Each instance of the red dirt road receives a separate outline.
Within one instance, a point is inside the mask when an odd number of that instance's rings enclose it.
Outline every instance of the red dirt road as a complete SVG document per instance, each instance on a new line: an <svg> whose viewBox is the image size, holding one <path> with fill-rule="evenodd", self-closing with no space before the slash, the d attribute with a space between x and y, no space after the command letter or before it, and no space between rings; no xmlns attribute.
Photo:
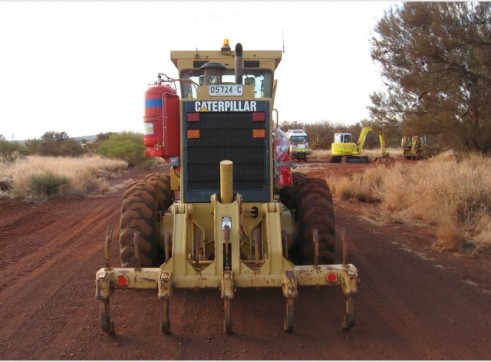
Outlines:
<svg viewBox="0 0 491 362"><path fill-rule="evenodd" d="M160 305L156 291L116 291L111 300L111 311L116 330L116 336L108 336L100 330L94 284L95 272L104 265L102 245L107 225L118 228L121 190L106 197L59 199L37 204L0 199L0 359L148 359L152 360L183 359L283 359L491 359L491 260L434 252L429 246L433 238L432 229L405 225L377 225L366 220L358 210L359 205L335 200L337 233L344 228L350 247L350 261L358 267L361 279L360 293L355 297L357 318L355 327L348 333L341 330L344 297L338 288L302 288L295 305L296 321L294 334L283 333L284 299L280 289L239 290L232 302L233 335L225 335L222 330L223 305L218 290L196 291L176 290L171 300L172 336L164 336L160 330ZM299 168L304 172L315 170L317 177L324 172L351 172L361 165L310 164ZM118 264L116 236L111 250L114 263ZM118 179L141 178L143 174L132 174Z"/></svg>

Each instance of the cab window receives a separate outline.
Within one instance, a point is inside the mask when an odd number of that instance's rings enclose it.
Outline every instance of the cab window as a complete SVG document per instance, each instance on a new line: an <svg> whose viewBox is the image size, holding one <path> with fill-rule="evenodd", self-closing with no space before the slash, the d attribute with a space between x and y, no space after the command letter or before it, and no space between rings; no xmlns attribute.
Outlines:
<svg viewBox="0 0 491 362"><path fill-rule="evenodd" d="M243 79L242 84L253 86L255 98L272 98L273 80L273 74L270 70L258 69L251 70L249 69L244 69L243 74ZM194 69L189 69L181 71L180 78L184 80L189 80L193 82L180 81L181 98L197 98L197 85L203 85L203 74L202 70ZM235 75L234 70L224 70L222 76L213 80L222 84L235 84Z"/></svg>

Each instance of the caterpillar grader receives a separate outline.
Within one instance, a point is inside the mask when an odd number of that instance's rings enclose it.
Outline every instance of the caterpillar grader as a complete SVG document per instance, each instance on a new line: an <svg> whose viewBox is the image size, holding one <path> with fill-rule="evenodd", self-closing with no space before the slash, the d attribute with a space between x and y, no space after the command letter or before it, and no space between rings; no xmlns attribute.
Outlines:
<svg viewBox="0 0 491 362"><path fill-rule="evenodd" d="M95 282L100 324L104 332L114 335L115 329L110 313L110 299L115 290L136 289L155 289L161 302L160 328L164 334L171 334L171 299L179 289L215 288L223 301L223 327L226 334L232 333L231 304L239 288L279 288L285 298L283 331L292 332L294 328L294 305L301 286L338 286L345 299L341 328L350 329L355 323L354 295L358 292L359 281L357 267L347 262L345 244L336 250L333 202L329 187L323 180L292 172L294 165L289 156L286 133L278 127L278 114L273 105L277 83L274 73L282 58L282 51L244 51L239 42L232 51L227 39L219 50L171 51L171 59L178 72L178 77L173 78L161 73L145 93L144 140L147 156L163 158L169 166L169 172L153 173L143 179L130 182L123 193L119 232L119 250L120 266L113 268L110 252L112 229L108 228L104 244L105 266L96 272Z"/></svg>

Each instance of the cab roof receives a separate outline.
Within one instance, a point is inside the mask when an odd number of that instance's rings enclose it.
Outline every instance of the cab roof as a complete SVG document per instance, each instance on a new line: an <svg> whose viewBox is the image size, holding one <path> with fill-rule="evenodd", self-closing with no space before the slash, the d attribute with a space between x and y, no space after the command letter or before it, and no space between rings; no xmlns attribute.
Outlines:
<svg viewBox="0 0 491 362"><path fill-rule="evenodd" d="M219 50L197 50L195 51L171 51L171 60L179 71L179 72L183 69L198 69L207 62L218 62L223 64L228 69L235 69L235 51L230 51L229 54L224 54ZM275 70L279 64L282 58L282 51L263 51L243 51L243 55L244 69L253 69L255 68Z"/></svg>

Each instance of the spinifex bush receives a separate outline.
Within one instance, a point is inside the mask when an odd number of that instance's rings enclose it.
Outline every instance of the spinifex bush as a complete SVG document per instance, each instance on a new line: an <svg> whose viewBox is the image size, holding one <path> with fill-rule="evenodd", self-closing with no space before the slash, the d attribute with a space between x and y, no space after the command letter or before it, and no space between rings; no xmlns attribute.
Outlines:
<svg viewBox="0 0 491 362"><path fill-rule="evenodd" d="M50 172L45 173L36 175L32 175L29 180L29 189L32 193L33 196L38 197L49 196L57 194L60 191L61 187L68 184L68 178L61 176L57 176Z"/></svg>
<svg viewBox="0 0 491 362"><path fill-rule="evenodd" d="M319 159L331 159L331 150L324 150L318 149L316 150L312 150L309 156L310 158ZM369 156L371 158L381 157L381 148L376 148L374 149L364 149L363 155ZM401 158L403 153L401 148L387 148L387 152L389 152L390 156L396 158Z"/></svg>
<svg viewBox="0 0 491 362"><path fill-rule="evenodd" d="M330 150L312 150L309 156L309 157L319 159L328 159L331 157L331 153Z"/></svg>
<svg viewBox="0 0 491 362"><path fill-rule="evenodd" d="M100 174L106 173L106 171L120 171L127 168L127 162L119 160L110 160L97 155L93 156L76 158L64 157L53 157L31 156L25 158L8 165L0 164L0 180L7 180L12 187L9 193L12 197L25 198L36 197L35 192L50 184L56 185L58 183L57 179L62 179L67 181L59 185L56 192L54 192L55 186L48 191L52 194L58 193L60 195L82 195L86 193L89 188L98 186Z"/></svg>
<svg viewBox="0 0 491 362"><path fill-rule="evenodd" d="M367 169L362 173L358 173L354 174L349 177L345 176L327 180L334 196L345 200L367 202L378 202L382 201L382 195L381 195L386 169L385 165L381 165L377 167L371 167Z"/></svg>
<svg viewBox="0 0 491 362"><path fill-rule="evenodd" d="M355 174L349 179L334 180L330 182L333 186L333 192L336 197L363 201L379 199L383 207L389 211L392 219L398 221L411 220L437 226L438 245L444 249L457 250L473 245L475 251L491 250L491 159L477 155L470 155L460 160L454 158L436 157L428 161L421 161L413 164L401 163L391 168L380 167L367 169L363 174Z"/></svg>

